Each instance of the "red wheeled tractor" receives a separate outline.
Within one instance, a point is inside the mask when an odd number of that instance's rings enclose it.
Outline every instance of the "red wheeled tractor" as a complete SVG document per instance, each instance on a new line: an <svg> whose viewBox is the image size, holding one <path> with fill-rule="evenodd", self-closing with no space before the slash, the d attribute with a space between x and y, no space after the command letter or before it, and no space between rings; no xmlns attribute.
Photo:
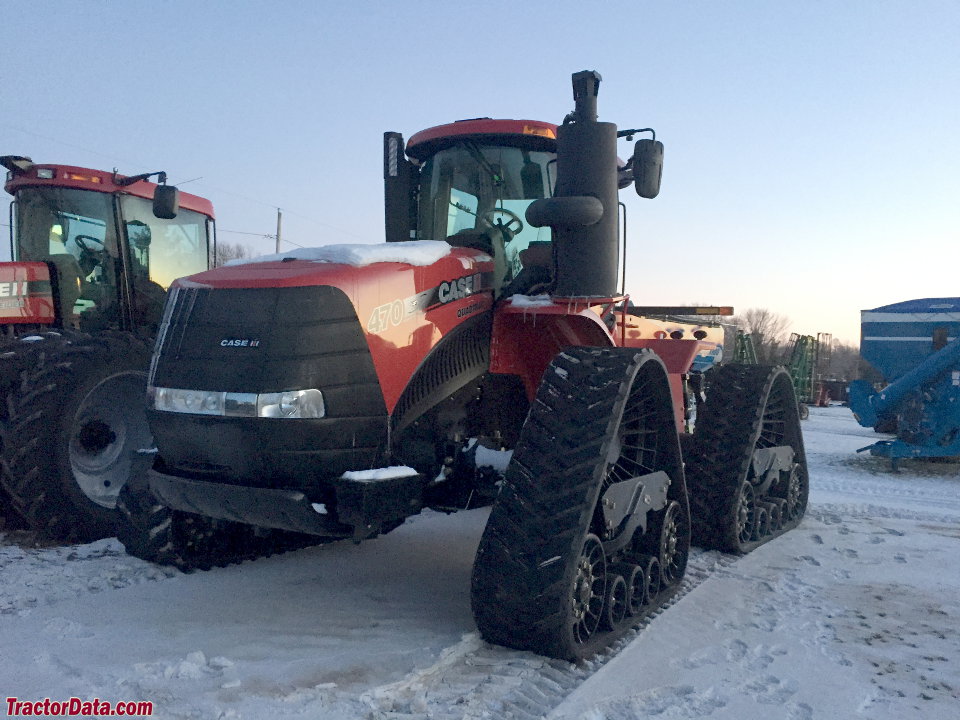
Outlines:
<svg viewBox="0 0 960 720"><path fill-rule="evenodd" d="M659 190L663 145L652 139L638 139L630 163L618 168L617 138L644 133L597 121L598 73L573 75L575 109L560 126L527 120L469 120L424 130L405 143L398 133L385 134L386 244L319 248L205 272L175 283L165 310L149 379L149 419L157 450L119 495L120 538L132 555L185 567L204 567L247 555L267 530L359 540L389 531L425 507L449 510L493 504L472 571L472 606L479 630L491 642L574 660L587 657L667 601L684 575L691 540L742 553L798 524L806 504L807 474L793 385L783 368L728 366L715 369L693 433L688 434L686 375L706 341L643 331L618 283L619 245L618 187L632 181L642 197L655 197ZM503 475L492 471L489 454L513 451Z"/></svg>
<svg viewBox="0 0 960 720"><path fill-rule="evenodd" d="M0 503L8 520L23 523L49 537L66 540L90 540L114 534L116 496L130 471L132 451L150 442L143 401L152 340L162 314L167 288L174 278L208 268L208 247L213 235L213 208L207 200L146 179L157 174L165 184L165 173L125 176L117 173L63 165L37 164L24 156L3 156L0 162L8 170L5 188L11 195L11 262L0 263L0 428L2 432Z"/></svg>

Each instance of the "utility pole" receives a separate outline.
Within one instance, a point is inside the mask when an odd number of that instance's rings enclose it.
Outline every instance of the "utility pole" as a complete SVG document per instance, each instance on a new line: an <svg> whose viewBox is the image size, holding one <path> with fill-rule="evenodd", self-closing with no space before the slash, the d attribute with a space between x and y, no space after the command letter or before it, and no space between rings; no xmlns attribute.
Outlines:
<svg viewBox="0 0 960 720"><path fill-rule="evenodd" d="M278 206L277 211L277 220L276 243L276 253L280 254L281 235L282 215L282 211Z"/></svg>

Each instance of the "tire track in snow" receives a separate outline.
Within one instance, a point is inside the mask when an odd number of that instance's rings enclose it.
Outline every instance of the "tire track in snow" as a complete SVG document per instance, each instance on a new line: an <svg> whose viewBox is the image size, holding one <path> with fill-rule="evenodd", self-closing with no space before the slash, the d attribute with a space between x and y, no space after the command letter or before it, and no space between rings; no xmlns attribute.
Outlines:
<svg viewBox="0 0 960 720"><path fill-rule="evenodd" d="M153 565L127 555L122 545L114 538L80 545L39 546L32 534L26 533L0 534L0 572L4 580L0 587L0 615L21 615L29 613L32 608L50 605L65 599L166 579L180 574L178 570Z"/></svg>
<svg viewBox="0 0 960 720"><path fill-rule="evenodd" d="M692 547L685 577L674 596L609 648L583 664L579 665L488 644L482 641L476 633L466 634L461 642L447 649L439 661L428 668L411 673L401 681L382 686L364 694L362 700L370 707L369 720L477 720L494 717L515 720L540 720L590 676L598 671L662 614L711 576L733 566L741 557Z"/></svg>

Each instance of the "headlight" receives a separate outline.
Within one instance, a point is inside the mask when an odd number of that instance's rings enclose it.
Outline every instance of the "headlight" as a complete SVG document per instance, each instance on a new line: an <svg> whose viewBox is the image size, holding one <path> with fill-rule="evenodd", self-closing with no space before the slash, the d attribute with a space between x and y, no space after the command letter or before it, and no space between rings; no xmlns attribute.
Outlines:
<svg viewBox="0 0 960 720"><path fill-rule="evenodd" d="M153 408L160 411L232 417L307 418L321 418L325 416L325 406L322 392L317 389L294 390L275 393L240 393L153 387L148 390Z"/></svg>
<svg viewBox="0 0 960 720"><path fill-rule="evenodd" d="M325 407L322 393L316 389L302 390L260 394L257 399L257 413L259 417L304 418L322 418L325 414Z"/></svg>

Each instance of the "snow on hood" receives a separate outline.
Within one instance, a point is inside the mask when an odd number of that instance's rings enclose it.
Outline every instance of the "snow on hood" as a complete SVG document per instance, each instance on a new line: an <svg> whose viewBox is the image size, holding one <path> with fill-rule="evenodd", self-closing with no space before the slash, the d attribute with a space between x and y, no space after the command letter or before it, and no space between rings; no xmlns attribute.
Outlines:
<svg viewBox="0 0 960 720"><path fill-rule="evenodd" d="M238 265L283 260L287 258L348 265L359 267L382 262L393 262L404 263L415 266L427 266L448 255L452 248L446 241L421 240L373 244L340 244L309 248L301 248L296 250L251 258L234 259L224 265Z"/></svg>
<svg viewBox="0 0 960 720"><path fill-rule="evenodd" d="M390 466L390 467L367 470L355 471L348 471L343 473L342 477L347 480L362 481L371 481L413 476L418 474L415 469L405 466Z"/></svg>
<svg viewBox="0 0 960 720"><path fill-rule="evenodd" d="M553 303L551 296L547 294L543 294L534 296L515 294L510 297L510 301L513 306L520 307L543 307L552 305Z"/></svg>

